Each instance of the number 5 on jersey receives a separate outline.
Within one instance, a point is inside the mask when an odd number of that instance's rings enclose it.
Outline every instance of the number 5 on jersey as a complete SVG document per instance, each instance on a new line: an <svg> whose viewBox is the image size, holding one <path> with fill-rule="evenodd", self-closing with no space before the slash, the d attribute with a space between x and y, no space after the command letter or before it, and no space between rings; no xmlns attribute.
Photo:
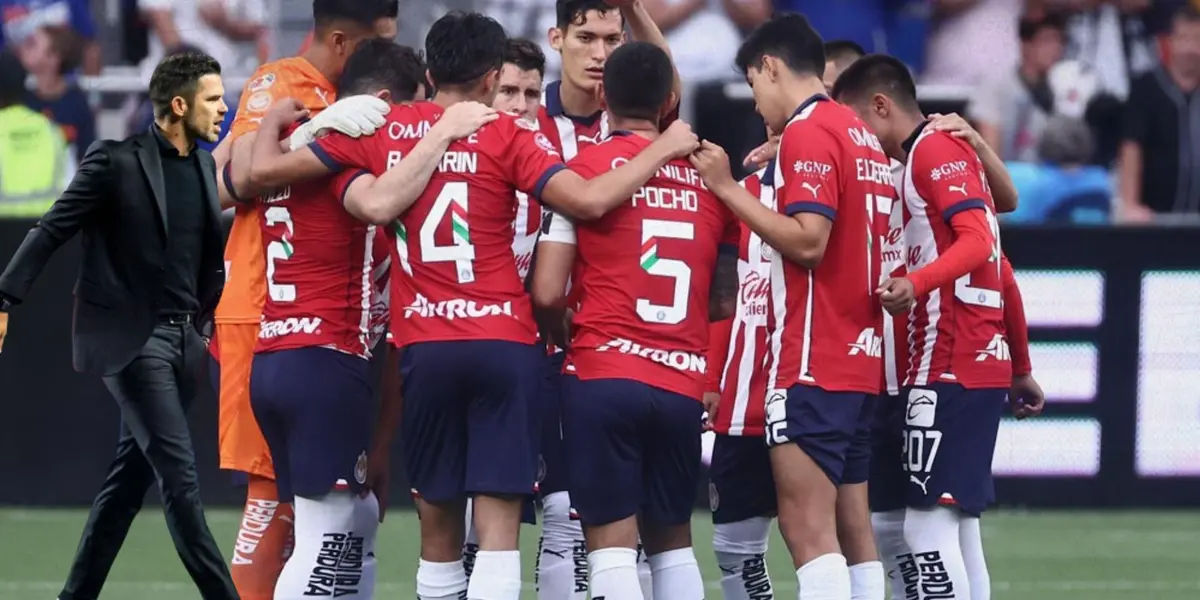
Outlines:
<svg viewBox="0 0 1200 600"><path fill-rule="evenodd" d="M296 285L279 283L275 280L276 262L289 259L293 255L294 250L290 240L294 235L294 223L287 207L275 206L267 209L264 216L267 226L283 223L287 231L279 240L270 242L266 248L266 276L268 287L268 292L272 301L279 302L294 302L296 298Z"/></svg>
<svg viewBox="0 0 1200 600"><path fill-rule="evenodd" d="M641 268L651 275L670 277L675 281L671 305L657 305L644 298L637 298L636 309L637 313L642 320L649 323L680 324L686 317L689 302L691 270L687 264L681 260L661 258L658 253L658 238L669 239L694 240L694 227L693 223L651 219L644 219L642 223L642 245L640 257Z"/></svg>

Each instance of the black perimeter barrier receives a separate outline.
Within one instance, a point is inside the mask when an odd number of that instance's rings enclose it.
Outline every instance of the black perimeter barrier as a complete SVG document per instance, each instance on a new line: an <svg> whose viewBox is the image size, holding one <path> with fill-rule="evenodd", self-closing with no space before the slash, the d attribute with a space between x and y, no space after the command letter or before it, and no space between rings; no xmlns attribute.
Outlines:
<svg viewBox="0 0 1200 600"><path fill-rule="evenodd" d="M1031 331L1035 372L1050 396L1046 415L1033 421L1003 423L995 464L1000 505L1051 506L1193 506L1200 502L1200 344L1200 231L1193 229L1016 229L1004 231L1004 246L1020 277ZM71 370L70 322L80 245L73 241L52 260L25 304L14 310L0 366L0 505L75 506L90 504L113 456L119 417L116 406L99 381ZM208 390L191 411L191 424L203 494L209 505L241 504L245 493L231 485L231 477L217 470L216 400ZM9 258L31 225L31 221L0 221L0 256ZM409 497L399 457L395 457L391 499L402 504Z"/></svg>

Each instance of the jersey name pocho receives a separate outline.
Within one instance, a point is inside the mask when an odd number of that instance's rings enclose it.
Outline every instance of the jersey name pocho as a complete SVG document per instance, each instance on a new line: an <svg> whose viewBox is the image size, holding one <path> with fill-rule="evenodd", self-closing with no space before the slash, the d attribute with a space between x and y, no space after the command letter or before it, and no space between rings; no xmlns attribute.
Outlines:
<svg viewBox="0 0 1200 600"><path fill-rule="evenodd" d="M708 329L708 296L720 242L736 240L737 224L727 209L706 189L697 171L684 159L669 162L628 201L598 220L577 225L579 308L574 320L574 332L564 371L583 379L615 378L630 379L699 399L705 382ZM638 135L624 134L584 150L571 162L569 167L588 179L618 167L651 143Z"/></svg>
<svg viewBox="0 0 1200 600"><path fill-rule="evenodd" d="M537 198L548 179L564 167L554 146L531 124L505 115L472 135L449 145L421 197L399 219L393 230L392 330L394 343L401 346L417 342L474 339L502 340L534 344L536 336L531 304L518 272L512 249L518 190ZM334 169L355 166L380 175L407 155L443 113L443 108L427 101L393 107L383 128L374 135L356 140L336 134L318 140L311 148Z"/></svg>

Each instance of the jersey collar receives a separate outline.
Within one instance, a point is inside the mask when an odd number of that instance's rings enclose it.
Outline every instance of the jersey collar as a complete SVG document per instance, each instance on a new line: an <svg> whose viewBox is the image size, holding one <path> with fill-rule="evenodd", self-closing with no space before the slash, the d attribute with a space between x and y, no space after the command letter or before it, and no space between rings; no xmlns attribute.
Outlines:
<svg viewBox="0 0 1200 600"><path fill-rule="evenodd" d="M927 120L921 122L916 128L901 144L902 149L906 154L911 152L912 148L918 138L929 123Z"/></svg>
<svg viewBox="0 0 1200 600"><path fill-rule="evenodd" d="M805 110L817 102L823 101L827 101L830 99L824 94L817 93L811 96L802 102L794 112L791 118L794 118L799 115Z"/></svg>
<svg viewBox="0 0 1200 600"><path fill-rule="evenodd" d="M579 116L567 114L561 100L561 81L554 81L549 84L546 89L544 94L546 113L552 118L564 116L574 121L587 126L593 125L601 116L603 112L602 109L589 116Z"/></svg>
<svg viewBox="0 0 1200 600"><path fill-rule="evenodd" d="M764 171L760 178L760 185L768 187L774 187L774 175L776 167L776 163L777 157L771 159L766 166Z"/></svg>

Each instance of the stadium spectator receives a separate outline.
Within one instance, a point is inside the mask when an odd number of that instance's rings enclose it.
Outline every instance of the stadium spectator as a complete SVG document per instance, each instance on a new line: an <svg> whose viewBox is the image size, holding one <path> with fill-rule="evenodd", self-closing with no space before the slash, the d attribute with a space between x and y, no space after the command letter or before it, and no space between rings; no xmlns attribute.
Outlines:
<svg viewBox="0 0 1200 600"><path fill-rule="evenodd" d="M926 57L921 82L927 84L975 85L986 79L989 74L1015 66L1018 59L1018 22L1024 0L936 0L931 3L934 11L934 24L926 43ZM976 40L987 40L987 44L978 44ZM962 50L968 47L973 48L969 53ZM888 53L894 53L889 46Z"/></svg>
<svg viewBox="0 0 1200 600"><path fill-rule="evenodd" d="M988 145L995 149L1005 161L1035 161L1037 157L1037 141L1048 117L1054 112L1054 97L1047 78L1050 69L1062 58L1065 21L1055 16L1022 19L1019 26L1020 48L1020 62L1016 68L999 71L980 86L969 102L967 113Z"/></svg>
<svg viewBox="0 0 1200 600"><path fill-rule="evenodd" d="M1092 2L1067 2L1067 6L1079 6L1080 10L1071 15L1067 24L1066 58L1080 60L1094 69L1100 78L1100 89L1123 101L1128 96L1132 79L1154 68L1158 61L1158 52L1142 21L1142 15L1151 4L1151 0L1100 0Z"/></svg>
<svg viewBox="0 0 1200 600"><path fill-rule="evenodd" d="M78 33L85 41L83 50L82 69L85 75L98 75L101 69L101 49L96 36L96 27L91 11L88 0L0 0L0 19L4 25L0 29L0 45L16 46L22 44L28 36L33 35L40 27L51 26L66 27Z"/></svg>
<svg viewBox="0 0 1200 600"><path fill-rule="evenodd" d="M1016 210L1000 217L1003 224L1102 224L1109 219L1113 186L1108 170L1102 167L1088 164L1094 152L1093 134L1082 120L1056 115L1049 120L1038 145L1041 163L1014 163L1007 165L1020 197L1020 202Z"/></svg>
<svg viewBox="0 0 1200 600"><path fill-rule="evenodd" d="M68 79L67 75L79 67L84 41L75 31L64 27L51 26L40 28L24 40L17 50L24 68L34 77L34 87L27 96L26 103L33 110L42 112L61 127L69 145L76 164L80 162L85 151L97 139L96 128L96 119L87 97L76 81Z"/></svg>
<svg viewBox="0 0 1200 600"><path fill-rule="evenodd" d="M1200 36L1200 9L1189 4L1176 12L1169 37L1167 64L1141 76L1133 84L1127 104L1120 156L1120 182L1121 210L1118 216L1126 221L1141 222L1150 220L1155 213L1200 213L1200 172L1197 154L1200 150L1200 133L1197 129L1200 107Z"/></svg>
<svg viewBox="0 0 1200 600"><path fill-rule="evenodd" d="M73 164L67 150L61 129L48 118L24 105L26 73L16 55L10 51L4 51L0 56L0 217L39 217L51 206L65 183L73 174Z"/></svg>
<svg viewBox="0 0 1200 600"><path fill-rule="evenodd" d="M673 60L683 81L702 83L717 80L723 81L737 79L737 74L731 67L743 31L748 31L768 18L772 9L770 0L640 0L667 38Z"/></svg>
<svg viewBox="0 0 1200 600"><path fill-rule="evenodd" d="M138 0L138 8L152 28L149 53L143 65L152 69L165 54L165 49L185 44L197 47L217 60L225 73L232 75L248 75L268 59L266 16L266 0ZM227 99L227 104L236 105L236 97ZM231 86L230 92L236 95L237 86Z"/></svg>

